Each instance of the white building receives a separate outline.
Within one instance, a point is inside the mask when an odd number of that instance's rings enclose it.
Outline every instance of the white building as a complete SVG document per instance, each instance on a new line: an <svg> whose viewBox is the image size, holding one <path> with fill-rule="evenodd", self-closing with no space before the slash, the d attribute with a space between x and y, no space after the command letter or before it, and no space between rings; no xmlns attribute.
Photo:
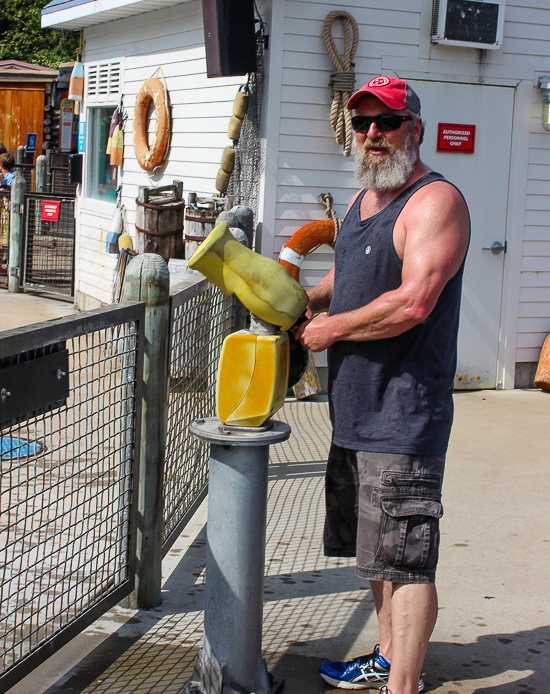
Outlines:
<svg viewBox="0 0 550 694"><path fill-rule="evenodd" d="M356 57L357 88L379 73L409 80L421 97L427 128L421 154L424 161L458 185L466 196L472 216L472 238L466 269L459 346L458 386L512 388L530 383L543 341L550 329L550 133L542 127L542 95L536 84L539 76L550 72L550 9L546 0L495 0L491 3L452 0L474 9L479 5L505 19L489 47L432 42L434 5L444 14L447 0L350 0L338 6L317 0L264 0L257 4L269 34L262 129L265 140L265 159L261 185L261 252L275 257L287 238L306 222L325 217L317 195L330 190L341 218L355 189L350 161L335 142L329 123L330 91L327 85L332 66L322 39L323 20L332 9L347 9L359 23L360 41ZM212 195L222 149L229 143L226 132L234 95L243 78L207 78L201 5L200 0L55 0L43 9L42 26L83 30L86 83L83 115L87 123L85 179L78 198L76 284L81 308L108 301L116 256L106 254L104 234L115 207L112 189L98 189L98 141L101 118L111 114L122 94L130 117L125 129L124 163L121 170L122 196L132 229L138 185L162 185L182 178L185 190ZM132 146L131 119L137 91L161 66L172 102L173 131L169 158L160 175L150 176L138 166ZM475 144L473 153L436 151L438 124L475 125ZM302 282L311 286L330 268L332 250L324 246L309 257L302 270ZM487 250L496 241L506 245L506 252L496 255ZM334 24L333 33L341 36L339 23Z"/></svg>

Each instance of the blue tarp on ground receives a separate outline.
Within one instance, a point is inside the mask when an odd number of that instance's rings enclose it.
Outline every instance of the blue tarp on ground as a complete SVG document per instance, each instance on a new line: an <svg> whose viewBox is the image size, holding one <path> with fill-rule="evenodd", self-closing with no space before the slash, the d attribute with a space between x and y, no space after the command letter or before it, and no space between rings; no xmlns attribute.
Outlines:
<svg viewBox="0 0 550 694"><path fill-rule="evenodd" d="M35 441L28 441L24 439L5 436L0 436L0 442L1 460L8 460L21 457L26 457L40 453L44 447L43 445Z"/></svg>

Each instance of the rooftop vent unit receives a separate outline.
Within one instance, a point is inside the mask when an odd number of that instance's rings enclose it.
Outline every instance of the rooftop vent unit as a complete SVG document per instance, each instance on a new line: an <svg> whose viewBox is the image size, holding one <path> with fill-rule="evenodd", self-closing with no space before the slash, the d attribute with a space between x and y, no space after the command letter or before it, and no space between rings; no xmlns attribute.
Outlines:
<svg viewBox="0 0 550 694"><path fill-rule="evenodd" d="M434 0L433 4L432 25L432 42L455 46L483 49L499 49L502 44L505 4L505 0L495 0L488 2L481 0Z"/></svg>

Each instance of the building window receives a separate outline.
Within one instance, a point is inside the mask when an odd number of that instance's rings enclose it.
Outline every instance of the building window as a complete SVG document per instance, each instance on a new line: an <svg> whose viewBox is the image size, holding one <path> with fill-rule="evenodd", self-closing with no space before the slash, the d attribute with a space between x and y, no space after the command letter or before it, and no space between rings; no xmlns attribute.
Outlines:
<svg viewBox="0 0 550 694"><path fill-rule="evenodd" d="M88 108L88 122L87 127L89 135L88 154L88 160L89 164L87 197L116 203L117 175L118 167L110 165L110 156L106 152L111 120L115 106Z"/></svg>

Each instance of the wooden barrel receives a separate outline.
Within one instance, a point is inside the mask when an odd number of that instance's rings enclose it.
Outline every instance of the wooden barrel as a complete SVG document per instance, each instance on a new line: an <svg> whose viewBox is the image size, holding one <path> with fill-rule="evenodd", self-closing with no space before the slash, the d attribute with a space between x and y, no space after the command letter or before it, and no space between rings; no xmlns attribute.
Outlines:
<svg viewBox="0 0 550 694"><path fill-rule="evenodd" d="M167 261L171 258L179 258L183 256L184 245L183 236L185 203L182 199L182 183L174 180L174 185L155 189L140 187L136 203L136 216L137 248L139 253L155 253L161 256Z"/></svg>
<svg viewBox="0 0 550 694"><path fill-rule="evenodd" d="M185 218L185 226L186 230L185 237L185 258L190 259L198 247L213 229L215 227L217 218L221 210L197 209L187 207Z"/></svg>

